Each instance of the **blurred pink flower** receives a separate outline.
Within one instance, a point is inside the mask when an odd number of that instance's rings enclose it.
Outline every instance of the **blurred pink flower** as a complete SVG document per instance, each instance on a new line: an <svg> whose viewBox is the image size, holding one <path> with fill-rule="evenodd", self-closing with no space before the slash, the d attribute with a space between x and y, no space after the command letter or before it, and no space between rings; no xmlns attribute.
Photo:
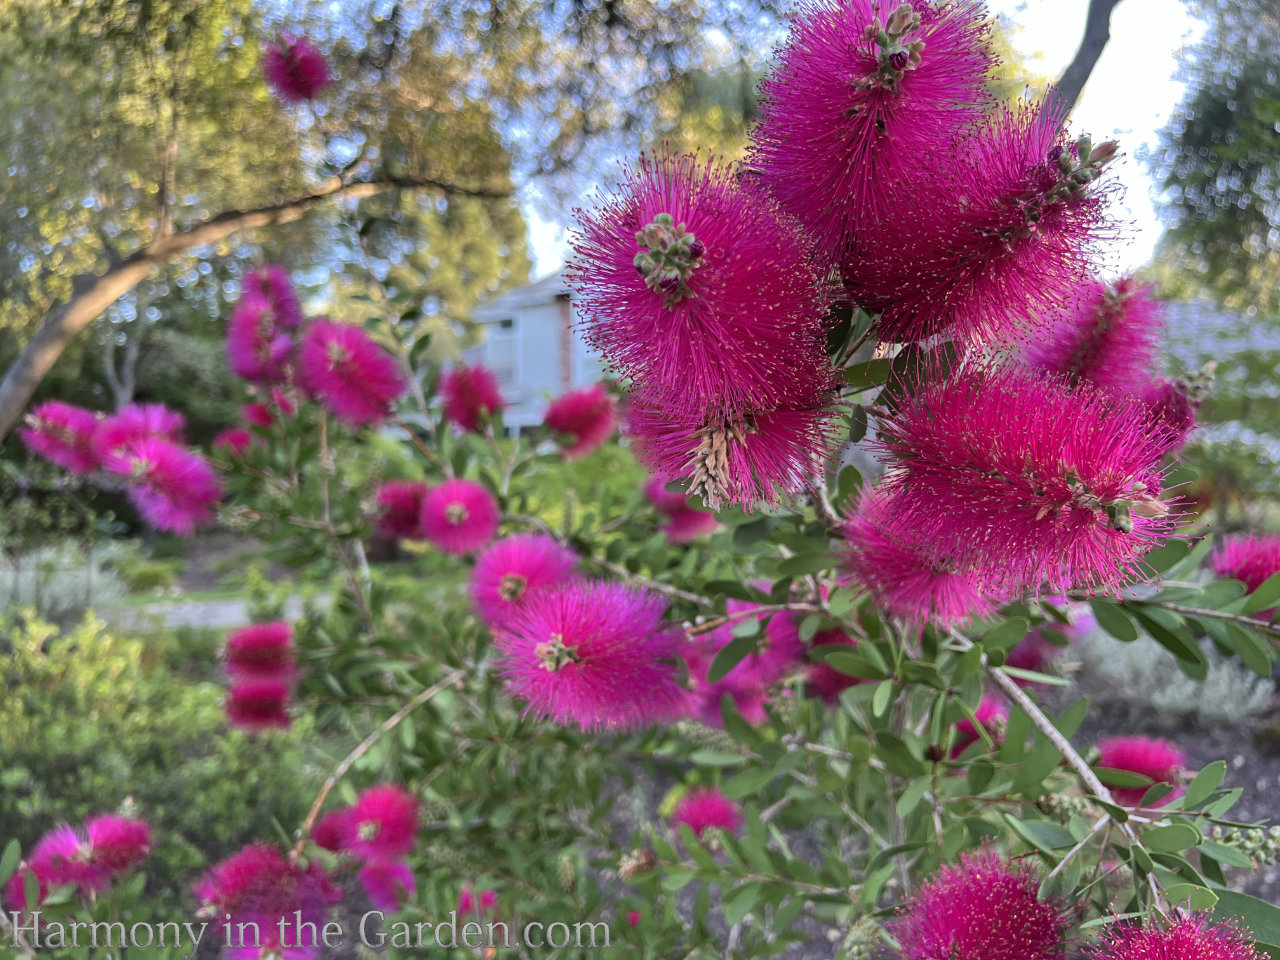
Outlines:
<svg viewBox="0 0 1280 960"><path fill-rule="evenodd" d="M572 551L556 542L552 537L542 534L523 534L505 538L494 543L479 556L471 576L470 589L472 605L482 620L491 628L505 625L524 608L533 592L563 583L573 578L577 557Z"/></svg>
<svg viewBox="0 0 1280 960"><path fill-rule="evenodd" d="M254 734L273 728L286 729L292 725L288 710L290 691L290 682L277 679L263 679L253 678L232 681L225 704L225 712L229 722L234 727Z"/></svg>
<svg viewBox="0 0 1280 960"><path fill-rule="evenodd" d="M422 505L429 491L428 485L421 481L396 480L384 483L377 489L378 514L375 522L378 529L392 536L410 539L421 539L421 519Z"/></svg>
<svg viewBox="0 0 1280 960"><path fill-rule="evenodd" d="M483 486L473 481L455 478L447 480L430 490L423 499L420 520L421 535L444 553L461 555L476 552L487 544L497 532L500 522L499 507L492 494Z"/></svg>
<svg viewBox="0 0 1280 960"><path fill-rule="evenodd" d="M294 680L295 660L291 626L285 622L276 621L252 624L232 631L224 648L224 665L229 676L234 679L268 679L288 682Z"/></svg>
<svg viewBox="0 0 1280 960"><path fill-rule="evenodd" d="M687 824L700 839L706 830L716 828L734 834L741 828L743 821L741 809L736 802L725 797L721 791L713 787L701 787L689 791L677 803L671 817L671 824L674 830L681 824Z"/></svg>
<svg viewBox="0 0 1280 960"><path fill-rule="evenodd" d="M51 462L72 472L82 474L89 473L97 467L99 460L94 441L99 424L97 413L55 400L43 402L23 417L27 426L17 431L30 449Z"/></svg>
<svg viewBox="0 0 1280 960"><path fill-rule="evenodd" d="M354 834L349 851L365 860L388 859L407 854L412 850L417 837L418 807L416 797L399 787L388 783L368 789L361 794L352 808L351 823Z"/></svg>
<svg viewBox="0 0 1280 960"><path fill-rule="evenodd" d="M328 66L324 56L307 40L284 33L276 43L266 48L263 54L263 67L267 82L281 100L287 103L304 102L315 98L330 82Z"/></svg>
<svg viewBox="0 0 1280 960"><path fill-rule="evenodd" d="M1151 917L1141 924L1130 920L1106 924L1100 941L1084 948L1089 960L1205 960L1261 960L1261 956L1243 931L1230 922L1216 922L1209 916L1175 916L1171 919Z"/></svg>
<svg viewBox="0 0 1280 960"><path fill-rule="evenodd" d="M601 383L590 387L566 393L551 402L544 415L545 425L565 437L573 437L573 442L562 450L565 457L572 460L585 456L605 443L615 430L617 423L617 413L614 401Z"/></svg>
<svg viewBox="0 0 1280 960"><path fill-rule="evenodd" d="M119 458L128 458L133 445L140 441L155 438L169 441L177 446L182 444L186 418L162 404L129 404L101 422L94 437L94 444L98 458L106 469L113 469L112 463Z"/></svg>
<svg viewBox="0 0 1280 960"><path fill-rule="evenodd" d="M357 879L365 890L373 907L378 910L391 911L397 910L406 899L416 892L416 881L412 870L404 860L375 859L366 862L357 872Z"/></svg>
<svg viewBox="0 0 1280 960"><path fill-rule="evenodd" d="M215 471L203 457L168 440L153 436L130 443L123 453L104 463L107 469L124 477L127 485L129 498L146 522L155 528L189 536L199 526L212 519L215 506L223 494L222 485Z"/></svg>
<svg viewBox="0 0 1280 960"><path fill-rule="evenodd" d="M269 304L277 325L285 330L292 330L301 326L303 321L302 311L287 270L281 265L264 264L248 272L244 278L244 287L247 295L254 295L262 298Z"/></svg>
<svg viewBox="0 0 1280 960"><path fill-rule="evenodd" d="M318 398L342 421L353 427L379 423L391 415L393 405L405 390L406 384L394 359L357 326L317 318L306 328L298 354L299 380L309 393Z"/></svg>
<svg viewBox="0 0 1280 960"><path fill-rule="evenodd" d="M469 432L483 432L482 418L501 410L505 405L497 380L491 371L480 365L473 366L459 365L446 372L441 378L440 387L444 419Z"/></svg>
<svg viewBox="0 0 1280 960"><path fill-rule="evenodd" d="M1176 785L1185 767L1186 759L1180 749L1168 741L1140 736L1123 736L1102 740L1097 744L1100 756L1097 764L1102 767L1132 772L1147 777L1157 783L1162 782ZM1150 787L1111 787L1111 793L1116 803L1126 806L1137 806ZM1152 805L1158 807L1167 803L1181 792L1180 788Z"/></svg>
<svg viewBox="0 0 1280 960"><path fill-rule="evenodd" d="M1006 704L994 696L984 695L974 712L974 716L981 728L994 743L998 744L1002 741L1005 727L1009 718L1009 710ZM955 738L951 753L953 759L960 756L970 746L983 738L973 720L966 716L955 723Z"/></svg>
<svg viewBox="0 0 1280 960"><path fill-rule="evenodd" d="M253 383L279 382L288 379L288 366L293 347L293 341L287 328L283 326L271 302L257 293L247 292L236 305L228 323L226 348L230 370L235 376Z"/></svg>
<svg viewBox="0 0 1280 960"><path fill-rule="evenodd" d="M102 884L136 866L144 860L150 851L152 830L150 824L142 820L110 814L104 814L89 819L85 825L89 849L89 859L92 869L100 873L98 883Z"/></svg>

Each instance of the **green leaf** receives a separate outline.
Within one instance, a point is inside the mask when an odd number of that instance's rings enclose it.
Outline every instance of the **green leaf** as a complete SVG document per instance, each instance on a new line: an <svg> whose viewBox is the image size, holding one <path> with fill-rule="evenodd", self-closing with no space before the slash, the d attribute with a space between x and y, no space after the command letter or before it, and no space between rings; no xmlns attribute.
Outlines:
<svg viewBox="0 0 1280 960"><path fill-rule="evenodd" d="M840 563L840 558L830 553L819 553L821 554L798 555L783 560L777 564L777 577L794 577L822 571L835 567Z"/></svg>
<svg viewBox="0 0 1280 960"><path fill-rule="evenodd" d="M1268 944L1280 944L1280 909L1258 898L1227 890L1217 891L1219 899L1214 909L1214 916L1219 919L1237 918L1252 931L1258 940Z"/></svg>
<svg viewBox="0 0 1280 960"><path fill-rule="evenodd" d="M1199 850L1202 856L1207 856L1225 865L1245 869L1253 869L1255 865L1249 856L1236 848L1218 843L1211 840L1203 840L1199 846Z"/></svg>
<svg viewBox="0 0 1280 960"><path fill-rule="evenodd" d="M871 705L872 709L872 714L877 717L882 716L887 708L893 692L894 682L890 679L885 679L877 688L873 696Z"/></svg>
<svg viewBox="0 0 1280 960"><path fill-rule="evenodd" d="M1089 601L1099 625L1109 634L1116 639L1125 642L1132 642L1138 640L1138 632L1136 626L1121 606L1112 601L1100 598L1095 598Z"/></svg>
<svg viewBox="0 0 1280 960"><path fill-rule="evenodd" d="M708 749L700 749L694 751L690 756L690 760L700 766L724 767L740 765L748 759L744 755Z"/></svg>
<svg viewBox="0 0 1280 960"><path fill-rule="evenodd" d="M737 636L722 648L713 660L707 672L707 682L712 683L720 681L752 652L757 648L757 640L752 636Z"/></svg>
<svg viewBox="0 0 1280 960"><path fill-rule="evenodd" d="M1249 595L1241 609L1242 613L1249 614L1276 606L1280 599L1280 573L1276 573L1264 581Z"/></svg>
<svg viewBox="0 0 1280 960"><path fill-rule="evenodd" d="M1193 810L1201 804L1221 783L1225 777L1227 767L1225 761L1219 760L1211 763L1201 770L1186 788L1182 801L1182 809Z"/></svg>
<svg viewBox="0 0 1280 960"><path fill-rule="evenodd" d="M761 892L761 885L757 883L751 883L733 890L726 899L724 908L725 920L728 925L732 926L740 923L758 900Z"/></svg>
<svg viewBox="0 0 1280 960"><path fill-rule="evenodd" d="M811 659L821 662L846 675L866 679L885 679L886 672L868 659L859 655L843 644L827 644L811 649Z"/></svg>
<svg viewBox="0 0 1280 960"><path fill-rule="evenodd" d="M1159 573L1164 573L1189 554L1191 549L1186 540L1180 539L1170 539L1164 546L1147 554L1142 557L1142 562Z"/></svg>
<svg viewBox="0 0 1280 960"><path fill-rule="evenodd" d="M1006 620L981 638L982 645L985 650L1006 652L1011 650L1019 644L1028 632L1030 625L1028 620L1020 617Z"/></svg>
<svg viewBox="0 0 1280 960"><path fill-rule="evenodd" d="M1072 682L1066 678L1042 673L1035 671L1006 666L1001 666L1001 670L1010 677L1044 685L1061 686L1070 686Z"/></svg>
<svg viewBox="0 0 1280 960"><path fill-rule="evenodd" d="M1074 846L1076 842L1069 832L1059 825L1041 820L1022 820L1006 812L1004 818L1019 836L1036 849L1049 854L1055 849L1066 849Z"/></svg>
<svg viewBox="0 0 1280 960"><path fill-rule="evenodd" d="M920 777L909 784L900 797L897 804L897 816L904 818L914 811L922 800L930 784L930 777Z"/></svg>
<svg viewBox="0 0 1280 960"><path fill-rule="evenodd" d="M925 773L924 761L914 755L903 740L888 732L880 732L877 737L877 742L874 753L882 759L890 771L904 777L911 778L918 777Z"/></svg>
<svg viewBox="0 0 1280 960"><path fill-rule="evenodd" d="M1163 616L1167 611L1150 609L1136 603L1133 607L1134 615L1151 636L1180 660L1198 664L1207 664L1204 653L1180 621Z"/></svg>
<svg viewBox="0 0 1280 960"><path fill-rule="evenodd" d="M21 857L21 846L16 838L9 841L0 857L0 889L4 886L15 872Z"/></svg>
<svg viewBox="0 0 1280 960"><path fill-rule="evenodd" d="M1170 885L1165 891L1165 896L1168 902L1172 905L1184 906L1193 911L1201 911L1213 909L1219 900L1219 896L1211 889L1197 884L1184 883Z"/></svg>
<svg viewBox="0 0 1280 960"><path fill-rule="evenodd" d="M838 504L859 492L864 484L862 475L855 465L849 464L841 469L838 476L836 502Z"/></svg>
<svg viewBox="0 0 1280 960"><path fill-rule="evenodd" d="M1260 676L1269 678L1272 673L1272 661L1274 654L1274 645L1261 639L1256 633L1233 622L1224 623L1227 643L1240 657L1242 662L1252 671Z"/></svg>
<svg viewBox="0 0 1280 960"><path fill-rule="evenodd" d="M849 442L856 444L865 438L868 428L868 416L866 408L856 404L851 411L850 421Z"/></svg>
<svg viewBox="0 0 1280 960"><path fill-rule="evenodd" d="M731 799L737 799L757 793L769 785L777 777L775 772L770 766L758 769L745 771L732 777L723 785L722 792L725 796Z"/></svg>
<svg viewBox="0 0 1280 960"><path fill-rule="evenodd" d="M1149 786L1154 782L1151 777L1128 770L1100 766L1093 769L1095 773L1104 785L1109 787L1132 788L1144 788Z"/></svg>
<svg viewBox="0 0 1280 960"><path fill-rule="evenodd" d="M851 365L844 370L842 376L845 383L856 389L878 386L886 382L891 371L892 365L892 359L879 359Z"/></svg>
<svg viewBox="0 0 1280 960"><path fill-rule="evenodd" d="M675 892L681 890L691 882L696 875L693 871L683 868L671 868L662 876L661 885L662 889L668 892Z"/></svg>
<svg viewBox="0 0 1280 960"><path fill-rule="evenodd" d="M1171 825L1156 827L1145 830L1141 836L1141 841L1148 849L1158 852L1175 853L1192 847L1198 844L1202 838L1200 831L1188 824L1171 824Z"/></svg>

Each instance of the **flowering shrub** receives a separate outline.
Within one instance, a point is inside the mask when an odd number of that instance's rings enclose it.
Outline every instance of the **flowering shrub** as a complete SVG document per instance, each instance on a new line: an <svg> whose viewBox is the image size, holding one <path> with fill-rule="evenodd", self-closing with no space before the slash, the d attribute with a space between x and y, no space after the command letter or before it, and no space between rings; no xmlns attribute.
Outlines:
<svg viewBox="0 0 1280 960"><path fill-rule="evenodd" d="M1182 524L1177 456L1193 426L1198 387L1155 370L1160 308L1145 287L1096 277L1104 242L1119 235L1108 206L1116 144L1066 133L1049 101L992 109L982 85L993 60L980 5L836 0L804 5L778 58L747 165L662 153L645 157L580 217L570 272L582 324L624 387L622 440L652 475L623 498L536 486L537 478L613 437L614 401L603 387L555 399L539 429L507 437L498 381L483 368L428 369L407 323L304 318L281 270L262 267L228 321L228 359L253 402L208 460L180 446L180 424L150 410L106 421L64 405L37 407L25 436L32 449L67 468L118 473L149 523L186 533L207 520L220 499L222 523L272 544L279 560L335 570L342 582L331 613L296 625L260 624L227 641L227 721L268 738L306 710L363 738L337 765L295 832L263 837L210 869L194 888L208 911L321 922L342 898L428 915L522 913L614 921L613 936L647 957L776 954L826 924L851 956L1060 958L1080 944L1100 957L1142 957L1184 940L1211 956L1265 952L1280 910L1230 891L1224 869L1254 862L1214 826L1235 829L1222 762L1192 772L1174 745L1104 741L1096 764L1071 741L1088 707L1082 700L1053 715L1040 702L1049 633L1065 642L1087 613L1120 641L1148 632L1191 677L1206 674L1205 640L1264 675L1273 669L1280 578L1263 541L1229 545L1216 555L1217 581L1201 569L1211 538ZM363 545L374 531L424 544L435 576L397 593L368 568ZM324 86L307 44L288 40L266 63L282 96L308 100ZM374 434L404 445L419 474L370 483L347 466ZM869 482L844 457L850 445L867 444L886 469ZM38 876L44 845L10 868ZM256 957L300 948L273 938L250 950ZM719 918L707 923L711 885L721 887ZM676 777L665 803L646 787Z"/></svg>

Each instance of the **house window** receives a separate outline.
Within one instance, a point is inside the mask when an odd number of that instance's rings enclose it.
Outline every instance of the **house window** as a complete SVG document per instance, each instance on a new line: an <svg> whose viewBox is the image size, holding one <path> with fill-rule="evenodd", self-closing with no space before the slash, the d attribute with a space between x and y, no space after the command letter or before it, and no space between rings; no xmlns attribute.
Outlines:
<svg viewBox="0 0 1280 960"><path fill-rule="evenodd" d="M491 329L488 344L489 365L500 386L509 388L517 383L519 375L519 329L515 318L506 318L498 321Z"/></svg>

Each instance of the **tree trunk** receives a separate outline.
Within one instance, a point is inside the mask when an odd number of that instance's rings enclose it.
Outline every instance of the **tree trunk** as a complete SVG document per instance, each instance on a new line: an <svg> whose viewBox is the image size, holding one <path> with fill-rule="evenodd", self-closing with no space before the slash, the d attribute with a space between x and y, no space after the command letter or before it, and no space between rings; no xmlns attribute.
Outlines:
<svg viewBox="0 0 1280 960"><path fill-rule="evenodd" d="M1084 34L1073 60L1067 67L1055 87L1054 113L1059 122L1064 121L1076 103L1103 50L1110 38L1109 25L1111 13L1120 0L1089 0Z"/></svg>
<svg viewBox="0 0 1280 960"><path fill-rule="evenodd" d="M247 210L227 211L190 228L161 236L99 275L81 275L73 280L71 300L51 310L39 331L29 340L0 383L0 442L6 437L18 420L36 388L70 342L117 299L129 291L155 268L181 253L216 242L240 230L294 222L308 210L325 200L340 198L364 198L396 188L429 190L490 199L506 198L511 191L464 188L423 177L393 177L349 183L333 178L316 192L268 206Z"/></svg>

